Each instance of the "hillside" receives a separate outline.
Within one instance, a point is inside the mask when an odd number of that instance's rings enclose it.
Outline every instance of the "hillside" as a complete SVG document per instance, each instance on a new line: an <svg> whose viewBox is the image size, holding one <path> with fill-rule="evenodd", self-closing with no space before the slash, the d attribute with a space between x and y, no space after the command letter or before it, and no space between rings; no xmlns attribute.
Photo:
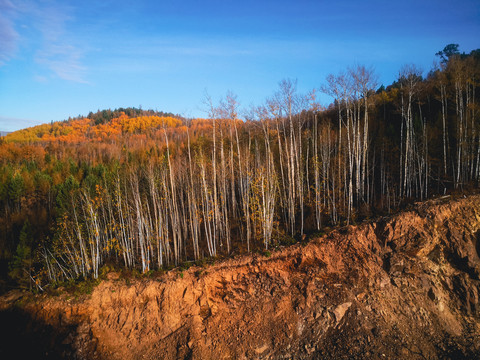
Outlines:
<svg viewBox="0 0 480 360"><path fill-rule="evenodd" d="M480 1L377 1L371 5L358 1L122 1L0 0L0 137L0 359L138 360L143 359L480 359L480 36Z"/></svg>
<svg viewBox="0 0 480 360"><path fill-rule="evenodd" d="M1 358L45 355L81 359L136 359L297 358L302 359L325 358L406 358L410 359L475 358L480 357L480 195L451 200L447 197L416 204L411 210L361 225L345 227L316 238L305 244L299 244L273 252L270 256L254 255L242 256L209 266L195 266L185 270L172 270L161 276L151 278L127 279L114 272L108 273L91 294L76 297L63 291L59 296L39 295L34 296L16 291L2 296L0 300L3 347L0 351Z"/></svg>
<svg viewBox="0 0 480 360"><path fill-rule="evenodd" d="M336 99L327 109L320 107L315 90L305 94L298 93L296 80L282 80L277 91L262 105L243 111L236 96L230 92L216 103L206 96L208 119L186 119L166 113L132 108L109 110L17 131L0 140L0 292L15 287L38 290L84 279L96 279L110 266L146 274L193 262L275 249L283 245L296 243L313 234L395 212L415 202L438 196L476 192L480 182L480 153L479 96L480 51L460 54L455 43L441 51L441 64L424 78L416 66L403 66L395 83L377 88L374 69L358 65L336 75L329 75L320 90Z"/></svg>
<svg viewBox="0 0 480 360"><path fill-rule="evenodd" d="M108 142L117 141L127 134L136 134L154 132L166 127L169 128L178 126L182 123L178 118L170 116L144 115L130 117L124 112L117 112L118 117L108 117L104 120L96 117L89 118L85 117L76 118L61 122L53 122L50 124L43 124L16 131L5 135L5 142L30 143L46 143L57 142L75 144L89 142Z"/></svg>

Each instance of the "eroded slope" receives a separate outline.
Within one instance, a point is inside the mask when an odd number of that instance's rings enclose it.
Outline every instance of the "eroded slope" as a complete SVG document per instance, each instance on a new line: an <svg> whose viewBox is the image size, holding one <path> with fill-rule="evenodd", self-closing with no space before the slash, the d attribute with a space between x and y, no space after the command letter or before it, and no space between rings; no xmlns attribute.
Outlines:
<svg viewBox="0 0 480 360"><path fill-rule="evenodd" d="M56 298L40 296L13 310L13 304L19 304L18 295L11 293L1 299L2 317L13 323L17 314L22 314L21 329L28 323L27 335L49 337L49 342L43 344L41 351L69 358L141 359L298 358L465 358L480 357L480 258L480 195L452 201L439 200L417 205L413 210L369 224L334 231L303 246L298 245L275 252L270 257L248 256L204 268L195 267L183 272L172 271L158 279L138 280L127 286L124 279L113 273L94 290L91 296L79 301L62 296ZM12 351L8 345L0 353Z"/></svg>

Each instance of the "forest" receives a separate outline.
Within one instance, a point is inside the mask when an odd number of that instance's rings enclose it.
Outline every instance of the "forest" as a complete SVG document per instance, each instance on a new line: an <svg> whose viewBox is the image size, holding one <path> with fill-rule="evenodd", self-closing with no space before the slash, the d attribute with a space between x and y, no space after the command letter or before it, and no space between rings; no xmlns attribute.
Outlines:
<svg viewBox="0 0 480 360"><path fill-rule="evenodd" d="M377 215L390 213L409 203L452 192L477 191L480 178L480 126L479 109L480 49L460 54L456 44L450 44L437 53L438 66L422 77L423 71L412 64L401 68L395 82L388 86L379 86L374 69L359 65L328 76L320 87L307 94L299 94L294 80L281 80L277 91L263 104L243 111L235 94L228 92L217 104L207 95L204 102L209 114L206 119L188 119L169 113L131 108L104 111L16 131L0 139L0 262L4 288L12 285L42 290L47 286L65 281L99 276L104 265L111 265L144 273L204 259L256 251L268 251L281 244L290 244L331 227L352 224ZM335 101L325 109L319 103L318 92L330 95Z"/></svg>

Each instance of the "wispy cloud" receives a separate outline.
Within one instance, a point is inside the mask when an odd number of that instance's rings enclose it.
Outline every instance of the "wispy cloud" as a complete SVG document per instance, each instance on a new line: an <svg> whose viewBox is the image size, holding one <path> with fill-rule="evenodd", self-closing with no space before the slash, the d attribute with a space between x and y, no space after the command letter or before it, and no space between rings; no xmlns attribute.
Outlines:
<svg viewBox="0 0 480 360"><path fill-rule="evenodd" d="M112 39L109 41L110 51L121 57L127 57L134 56L138 58L154 58L172 56L194 56L217 57L226 57L248 55L252 54L251 45L242 39L221 37L211 38L199 36L193 34L188 36L171 36L167 37L163 36L143 37L140 41L136 38L132 39Z"/></svg>
<svg viewBox="0 0 480 360"><path fill-rule="evenodd" d="M40 75L36 75L32 78L37 82L42 83L46 83L48 81L47 77Z"/></svg>
<svg viewBox="0 0 480 360"><path fill-rule="evenodd" d="M4 64L12 57L15 52L17 45L18 33L15 31L11 17L14 12L15 8L13 4L8 0L0 0L0 40L1 44L0 49L0 66Z"/></svg>
<svg viewBox="0 0 480 360"><path fill-rule="evenodd" d="M82 83L86 83L87 68L81 63L85 53L75 40L75 32L69 28L75 21L75 9L61 2L50 0L41 1L19 0L14 5L8 0L0 0L0 65L6 63L11 57L18 45L34 56L34 60L53 76L64 80ZM25 32L37 32L37 40L33 42ZM46 77L46 73L40 76Z"/></svg>
<svg viewBox="0 0 480 360"><path fill-rule="evenodd" d="M189 37L179 36L171 36L167 39L161 36L144 37L140 40L131 38L113 39L106 44L102 48L98 47L95 53L97 61L96 66L91 71L128 74L135 73L147 73L151 75L161 73L171 73L175 71L197 69L203 66L212 67L212 61L229 61L229 59L253 56L253 51L251 46L242 41L222 38L210 39L199 37L193 35Z"/></svg>
<svg viewBox="0 0 480 360"><path fill-rule="evenodd" d="M82 65L81 60L83 56L83 52L72 45L61 43L47 44L44 48L37 52L36 59L37 62L44 65L55 74L55 75L64 80L82 83L87 83L85 78L86 74L86 67Z"/></svg>
<svg viewBox="0 0 480 360"><path fill-rule="evenodd" d="M74 21L74 8L58 3L46 3L42 6L33 7L33 11L38 19L36 25L39 29L42 35L42 47L37 51L35 60L46 67L61 79L81 83L87 83L86 78L86 67L82 65L83 52L75 43L72 35L68 28L69 23Z"/></svg>
<svg viewBox="0 0 480 360"><path fill-rule="evenodd" d="M14 131L25 128L41 124L43 122L42 121L30 119L22 119L10 117L0 116L0 131L8 131L6 132Z"/></svg>

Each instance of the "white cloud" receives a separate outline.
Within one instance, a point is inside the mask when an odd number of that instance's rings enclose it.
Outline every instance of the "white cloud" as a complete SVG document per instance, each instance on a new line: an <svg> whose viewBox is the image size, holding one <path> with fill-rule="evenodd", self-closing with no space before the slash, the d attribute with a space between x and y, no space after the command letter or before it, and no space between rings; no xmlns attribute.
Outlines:
<svg viewBox="0 0 480 360"><path fill-rule="evenodd" d="M82 65L83 52L79 47L75 45L75 40L73 35L68 28L69 22L74 21L74 9L58 2L32 8L37 20L35 25L38 27L42 35L42 47L37 51L35 59L38 63L44 65L57 76L64 80L82 83L87 83L86 79L86 67Z"/></svg>
<svg viewBox="0 0 480 360"><path fill-rule="evenodd" d="M64 80L82 83L88 83L85 79L86 69L81 63L81 59L83 55L82 51L71 45L63 43L55 43L47 45L37 53L36 58L37 62L44 65L55 74L55 75Z"/></svg>
<svg viewBox="0 0 480 360"><path fill-rule="evenodd" d="M1 44L0 49L0 66L4 64L12 57L15 52L17 45L18 34L15 30L11 18L13 16L15 8L12 3L8 0L0 0L0 40Z"/></svg>
<svg viewBox="0 0 480 360"><path fill-rule="evenodd" d="M41 124L42 122L38 120L26 119L21 119L9 117L0 116L0 131L5 131L9 132L18 130L37 125Z"/></svg>
<svg viewBox="0 0 480 360"><path fill-rule="evenodd" d="M36 75L32 78L37 82L41 83L45 83L48 82L48 78L44 76L40 75Z"/></svg>
<svg viewBox="0 0 480 360"><path fill-rule="evenodd" d="M34 60L39 64L49 70L55 76L64 80L82 83L86 83L86 68L82 63L84 52L74 39L76 35L68 28L74 20L75 9L61 2L49 0L44 1L18 0L14 6L9 0L0 0L0 66L11 58L18 45L34 54ZM33 40L23 33L31 29L37 33L38 39ZM28 46L35 46L32 50ZM18 34L15 29L19 30Z"/></svg>

